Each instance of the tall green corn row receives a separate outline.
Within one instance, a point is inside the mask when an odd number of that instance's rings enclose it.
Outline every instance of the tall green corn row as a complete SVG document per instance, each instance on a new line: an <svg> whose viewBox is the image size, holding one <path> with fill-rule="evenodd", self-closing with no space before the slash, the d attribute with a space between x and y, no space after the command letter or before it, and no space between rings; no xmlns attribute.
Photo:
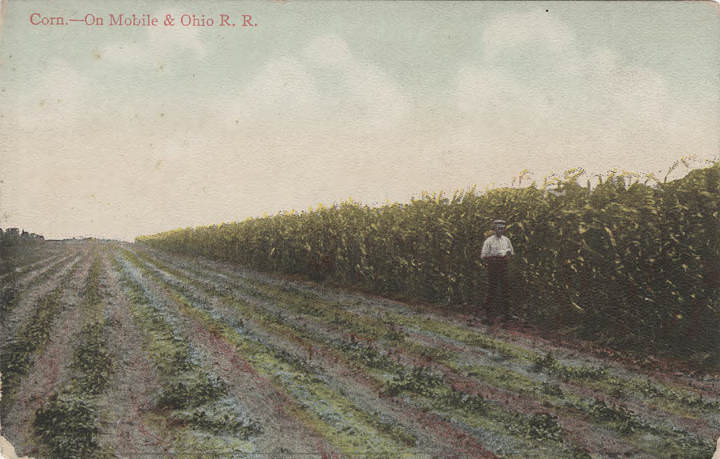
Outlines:
<svg viewBox="0 0 720 459"><path fill-rule="evenodd" d="M389 204L376 209L350 201L331 207L206 227L181 229L137 239L160 249L232 261L260 270L304 275L383 294L447 304L483 304L486 272L480 258L482 243L493 219L502 217L508 221L507 233L517 252L511 263L512 313L526 320L620 347L633 347L682 355L705 353L717 359L720 342L720 188L720 162L709 167L692 171L681 180L667 182L614 174L602 178L593 186L579 184L580 174L573 170L541 187L495 189L485 193L457 192L451 197L425 194L407 204Z"/></svg>

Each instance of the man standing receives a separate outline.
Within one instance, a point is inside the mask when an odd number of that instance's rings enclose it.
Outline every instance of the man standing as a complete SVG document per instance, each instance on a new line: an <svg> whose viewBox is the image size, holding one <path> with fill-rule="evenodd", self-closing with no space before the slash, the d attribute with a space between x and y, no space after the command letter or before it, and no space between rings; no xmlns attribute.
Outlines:
<svg viewBox="0 0 720 459"><path fill-rule="evenodd" d="M507 270L509 257L514 254L512 245L508 237L503 235L505 224L505 220L495 220L493 224L495 234L487 238L484 242L480 258L486 262L488 270L488 288L485 306L488 317L492 323L496 322L499 316L507 317L508 300ZM496 290L500 288L501 309L496 304L497 297Z"/></svg>

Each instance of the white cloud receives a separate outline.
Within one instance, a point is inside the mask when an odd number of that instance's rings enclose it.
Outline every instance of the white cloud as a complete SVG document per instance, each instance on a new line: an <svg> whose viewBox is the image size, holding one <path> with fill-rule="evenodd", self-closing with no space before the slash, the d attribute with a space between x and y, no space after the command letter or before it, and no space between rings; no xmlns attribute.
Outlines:
<svg viewBox="0 0 720 459"><path fill-rule="evenodd" d="M570 29L553 15L546 14L540 10L533 10L526 12L518 12L501 14L493 19L484 29L482 39L487 59L493 59L508 49L535 44L540 44L550 50L558 52L567 49L574 42L574 35Z"/></svg>
<svg viewBox="0 0 720 459"><path fill-rule="evenodd" d="M297 58L284 56L271 60L265 64L229 107L227 117L231 124L241 122L277 123L279 129L285 129L285 123L316 123L324 131L336 129L340 126L346 126L355 131L364 129L377 130L392 129L410 113L410 104L407 97L392 77L376 64L360 60L353 56L345 41L337 35L332 34L318 37L308 43Z"/></svg>
<svg viewBox="0 0 720 459"><path fill-rule="evenodd" d="M503 163L521 164L537 171L558 170L576 165L598 170L616 167L647 171L648 164L667 164L690 151L706 156L713 154L718 146L707 135L700 137L693 135L699 125L709 130L718 120L716 109L714 120L703 118L707 110L695 112L675 98L663 76L651 69L625 62L620 54L605 48L584 51L574 44L573 32L559 20L537 11L502 15L488 24L483 37L486 53L483 60L467 62L459 68L456 83L456 107L469 127L463 137L465 147L490 156L502 154ZM534 58L545 50L556 54L553 59Z"/></svg>
<svg viewBox="0 0 720 459"><path fill-rule="evenodd" d="M303 64L295 58L283 57L269 62L264 65L250 83L245 87L240 96L233 101L231 108L231 124L238 120L246 123L251 121L264 120L286 121L297 120L303 117L314 117L323 108L313 105L320 102L313 78L308 72Z"/></svg>
<svg viewBox="0 0 720 459"><path fill-rule="evenodd" d="M393 128L407 116L411 109L408 99L394 79L379 66L371 62L364 61L353 56L344 40L334 33L317 37L306 46L303 52L308 67L320 66L312 70L316 79L326 82L326 85L336 88L334 94L324 93L323 97L330 108L328 112L330 119L338 119L345 123L349 122L360 128L380 129Z"/></svg>
<svg viewBox="0 0 720 459"><path fill-rule="evenodd" d="M354 62L346 69L344 85L348 90L346 102L347 106L341 108L348 110L347 115L356 116L373 128L392 128L408 114L411 108L409 102L395 81L377 66L369 63ZM354 109L358 112L349 111Z"/></svg>

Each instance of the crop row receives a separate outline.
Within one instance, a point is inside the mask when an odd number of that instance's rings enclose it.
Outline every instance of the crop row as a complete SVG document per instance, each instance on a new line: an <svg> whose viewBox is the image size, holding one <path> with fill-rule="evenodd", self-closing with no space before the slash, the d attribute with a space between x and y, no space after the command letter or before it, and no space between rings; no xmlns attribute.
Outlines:
<svg viewBox="0 0 720 459"><path fill-rule="evenodd" d="M223 298L223 302L242 317L255 321L271 333L291 339L302 348L311 348L315 351L332 357L333 361L342 363L346 367L361 370L376 393L379 400L389 397L409 408L436 412L449 424L460 424L465 426L465 430L481 429L506 438L504 443L512 443L515 449L519 448L529 451L538 447L538 443L531 445L528 441L542 442L548 454L568 456L579 452L570 444L565 444L561 428L557 423L557 419L546 413L536 413L526 416L491 401L487 401L477 392L467 392L454 387L445 375L432 372L424 366L410 363L403 364L392 359L374 346L348 338L329 335L297 325L284 314L278 311L269 311L257 303L233 297ZM174 284L175 289L192 299L192 293L182 287L189 282L185 280ZM288 312L296 312L292 304L283 299L282 304ZM399 438L408 438L408 434L400 429L395 429L394 435ZM222 322L216 319L214 326L223 328ZM547 426L545 430L539 428L540 423ZM233 319L225 317L225 323ZM200 304L202 300L196 299L195 303ZM365 331L373 329L368 326Z"/></svg>
<svg viewBox="0 0 720 459"><path fill-rule="evenodd" d="M108 347L107 330L111 325L104 315L103 293L101 286L101 278L103 267L99 254L96 252L81 292L83 327L70 339L74 342L71 366L72 374L65 386L54 393L36 412L33 424L35 433L47 447L48 453L51 457L110 457L112 453L100 445L99 412L97 402L97 396L103 393L107 387L113 368L113 361Z"/></svg>
<svg viewBox="0 0 720 459"><path fill-rule="evenodd" d="M21 296L23 291L27 291L35 286L40 285L59 272L63 267L67 266L68 262L75 255L71 255L52 262L47 269L35 276L22 286L19 283L18 276L13 275L9 278L4 279L0 291L0 317L7 317L17 304ZM51 257L51 261L56 257Z"/></svg>
<svg viewBox="0 0 720 459"><path fill-rule="evenodd" d="M329 383L328 377L320 368L285 350L254 335L242 325L242 319L226 320L205 303L190 301L173 287L167 284L131 253L126 251L125 255L145 275L155 280L184 315L200 322L206 328L232 345L237 353L260 377L265 379L289 397L285 408L313 429L319 432L332 444L344 452L358 451L388 452L406 451L414 445L416 440L412 435L399 429L394 429L392 423L380 421L344 394L337 392Z"/></svg>
<svg viewBox="0 0 720 459"><path fill-rule="evenodd" d="M0 282L7 282L7 280L27 273L37 269L38 265L47 265L62 257L60 254L55 254L49 255L42 251L37 251L31 255L26 254L23 265L18 263L13 265L11 271L5 274L0 275Z"/></svg>
<svg viewBox="0 0 720 459"><path fill-rule="evenodd" d="M28 269L39 262L44 258L47 258L48 248L53 246L34 239L8 238L3 238L2 229L0 229L0 281L12 276L16 273Z"/></svg>
<svg viewBox="0 0 720 459"><path fill-rule="evenodd" d="M3 412L9 406L12 394L17 388L23 376L27 374L37 353L41 352L51 336L53 322L63 309L64 305L62 300L66 285L80 266L80 258L76 260L63 276L58 286L50 292L40 298L35 302L32 314L22 327L18 330L5 347L0 355L0 370L3 375Z"/></svg>
<svg viewBox="0 0 720 459"><path fill-rule="evenodd" d="M286 283L281 286L274 283L244 277L232 279L242 287L242 293L262 300L277 301L286 307L296 305L306 314L314 315L318 320L343 326L345 330L374 339L393 336L413 331L439 337L444 342L455 344L456 348L466 346L493 354L495 360L512 362L544 372L563 381L578 382L608 393L618 393L625 389L635 392L651 405L657 403L658 408L670 409L680 414L694 414L688 410L700 409L711 412L720 408L719 399L703 399L701 395L680 388L670 387L647 378L625 377L607 368L591 366L566 366L552 356L490 336L475 329L443 320L436 316L397 311L379 307L363 307L359 301L330 301L317 294ZM232 292L230 288L222 288L203 279L215 278L217 282L228 284L224 275L215 275L208 269L199 270L188 265L182 266L185 271L194 274L193 278L140 252L140 256L164 270L182 278L185 283L197 285L215 295L226 296ZM429 356L433 356L433 351L425 349Z"/></svg>
<svg viewBox="0 0 720 459"><path fill-rule="evenodd" d="M119 272L125 293L129 299L130 311L134 321L144 335L144 348L159 370L162 381L162 387L157 397L155 409L147 418L148 422L155 420L157 425L174 431L170 453L191 451L195 454L236 453L247 452L250 447L249 439L262 431L263 427L246 413L235 398L228 394L227 384L202 364L197 351L183 336L180 323L173 312L148 292L146 285L126 259L113 257L114 268Z"/></svg>
<svg viewBox="0 0 720 459"><path fill-rule="evenodd" d="M452 406L456 401L467 408L485 406L487 417L503 422L502 410L489 417L487 407L493 403L484 403L474 394L470 394L436 383L453 372L463 372L507 390L517 390L527 397L555 410L556 414L572 408L576 416L584 416L606 425L621 434L641 432L638 436L658 431L658 427L637 421L638 417L621 406L616 417L607 415L612 408L600 411L597 406L605 406L602 400L568 394L564 397L550 397L545 393L560 387L556 384L540 383L539 378L529 378L526 371L511 371L498 366L480 366L466 365L452 353L441 349L427 347L406 338L404 331L396 326L408 325L403 319L413 320L413 316L384 317L380 319L345 311L342 305L327 302L306 292L294 292L242 279L242 295L232 294L228 288L223 289L224 302L239 310L243 317L251 317L274 329L276 333L293 334L309 341L311 346L320 343L346 355L345 359L363 365L367 373L372 375L374 370L382 370L377 382L384 382L387 392L401 393L408 390L424 395L435 402L433 407ZM481 345L508 358L531 364L532 371L539 371L561 380L583 384L606 376L606 370L601 368L565 366L550 357L545 357L480 334L444 324L455 338L459 336L474 345ZM289 311L326 324L333 324L367 341L379 343L389 349L400 348L415 360L431 359L452 371L424 379L427 374L417 368L404 369L374 346L357 341L317 335L317 325L314 332L287 317ZM539 435L532 426L541 420L546 425L554 418L549 413L536 413L530 416L514 414L512 418L503 420L509 425L505 430L535 432L535 438ZM156 266L183 278L175 287L188 295L193 295L185 286L193 285L213 295L219 294L218 287L197 279L188 277L154 260ZM691 435L660 428L671 447L673 441L685 448L692 444L696 450L705 451L708 446ZM257 306L259 301L281 303L286 314L268 312ZM653 387L653 397L668 393L662 386L645 383L645 387ZM544 431L550 440L559 438L561 431L560 427ZM681 398L696 408L698 399ZM392 381L382 377L395 371ZM255 296L255 306L248 300L247 295ZM413 327L421 325L426 322L414 322ZM607 381L618 381L615 377L608 377ZM421 378L421 383L413 382L413 378ZM472 333L474 338L459 333ZM209 272L204 270L203 275L207 277ZM653 448L657 445L644 446Z"/></svg>

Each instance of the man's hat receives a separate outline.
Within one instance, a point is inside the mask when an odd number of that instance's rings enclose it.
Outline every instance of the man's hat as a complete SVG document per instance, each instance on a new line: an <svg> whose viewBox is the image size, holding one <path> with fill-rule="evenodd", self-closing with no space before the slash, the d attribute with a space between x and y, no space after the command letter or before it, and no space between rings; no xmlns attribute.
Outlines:
<svg viewBox="0 0 720 459"><path fill-rule="evenodd" d="M503 225L503 227L506 223L505 220L499 219L497 219L493 221L493 225Z"/></svg>

